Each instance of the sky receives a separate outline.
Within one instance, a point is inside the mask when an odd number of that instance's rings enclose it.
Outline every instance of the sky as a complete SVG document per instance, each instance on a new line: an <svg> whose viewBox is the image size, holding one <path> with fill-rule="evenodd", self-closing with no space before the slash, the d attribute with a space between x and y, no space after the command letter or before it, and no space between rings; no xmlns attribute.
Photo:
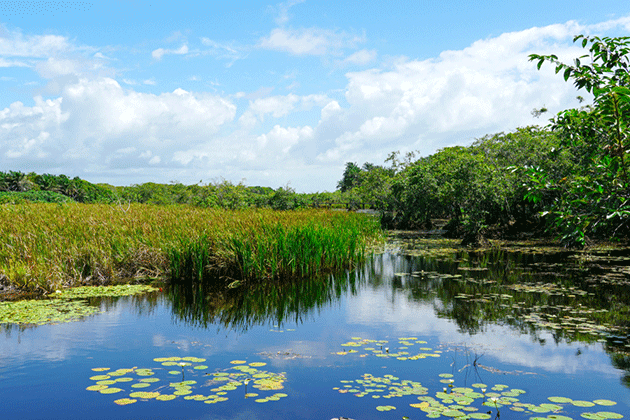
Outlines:
<svg viewBox="0 0 630 420"><path fill-rule="evenodd" d="M556 112L580 105L575 97L589 95L577 91L548 65L537 71L535 62L528 62L528 54L555 54L567 63L586 52L572 41L574 35L630 36L630 3L616 0L406 1L291 1L278 3L258 1L178 1L111 0L100 2L78 1L0 1L0 170L58 174L117 185L132 185L146 182L204 184L225 180L275 188L288 186L299 192L334 191L347 162L382 164L393 151L427 156L444 147L470 144L480 137L533 124L545 125ZM543 107L550 111L536 119L530 111Z"/></svg>

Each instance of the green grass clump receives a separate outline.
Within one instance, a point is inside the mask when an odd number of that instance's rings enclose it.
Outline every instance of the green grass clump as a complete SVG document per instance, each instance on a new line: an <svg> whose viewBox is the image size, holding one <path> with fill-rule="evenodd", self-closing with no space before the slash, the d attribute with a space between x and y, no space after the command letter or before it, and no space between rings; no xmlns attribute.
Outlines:
<svg viewBox="0 0 630 420"><path fill-rule="evenodd" d="M115 279L127 278L216 279L255 281L309 276L340 268L362 258L369 241L379 236L378 221L368 216L351 213L313 210L283 212L268 210L230 211L178 206L132 205L128 207L75 203L62 205L38 203L0 206L0 283L9 283L22 289L48 291L85 284L106 284Z"/></svg>

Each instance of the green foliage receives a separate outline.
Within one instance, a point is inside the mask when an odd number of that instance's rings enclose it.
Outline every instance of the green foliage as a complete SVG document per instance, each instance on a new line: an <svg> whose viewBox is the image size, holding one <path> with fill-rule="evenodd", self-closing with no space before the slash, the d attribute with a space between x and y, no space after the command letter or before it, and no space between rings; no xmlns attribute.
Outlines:
<svg viewBox="0 0 630 420"><path fill-rule="evenodd" d="M468 147L459 146L442 149L432 155L404 165L393 183L392 188L399 224L408 227L417 227L430 224L431 218L449 218L453 227L463 229L463 233L475 235L491 224L507 225L514 222L524 223L536 214L537 204L524 201L526 175L515 169L519 166L537 167L550 165L547 151L558 144L556 136L548 130L526 126L511 133L500 133L483 137Z"/></svg>
<svg viewBox="0 0 630 420"><path fill-rule="evenodd" d="M545 212L553 226L560 232L563 242L569 246L585 246L589 236L604 237L625 237L630 231L628 224L630 212L630 185L628 176L629 128L630 108L630 37L610 38L588 37L580 35L574 38L574 42L580 41L583 48L589 46L589 54L576 58L573 65L561 63L555 55L530 55L530 60L536 61L539 69L545 61L555 64L556 74L562 71L565 80L572 79L577 89L584 89L594 95L592 106L560 112L552 121L551 129L558 133L561 139L561 150L571 154L571 164L562 172L551 173L538 169L529 172L531 193L528 198L535 202L545 195L553 200L545 205Z"/></svg>
<svg viewBox="0 0 630 420"><path fill-rule="evenodd" d="M395 167L387 168L366 162L361 169L356 163L348 162L342 180L339 181L338 186L339 191L343 194L343 199L348 209L355 209L367 207L378 210L382 213L393 210L394 206L393 197L391 193L393 178L396 172Z"/></svg>
<svg viewBox="0 0 630 420"><path fill-rule="evenodd" d="M355 163L351 162L347 162L345 170L342 178L338 183L337 187L341 192L345 192L351 189L357 185L359 181L359 177L361 172L361 168Z"/></svg>
<svg viewBox="0 0 630 420"><path fill-rule="evenodd" d="M204 185L200 184L186 185L175 181L168 184L162 184L151 182L129 186L117 187L105 184L94 184L76 177L71 179L65 175L38 174L32 173L26 174L16 171L0 172L0 204L16 204L28 202L70 202L111 204L112 203L128 205L134 203L157 205L188 204L196 207L235 210L251 208L271 208L277 210L291 210L314 207L343 208L348 206L348 197L341 192L304 194L298 193L288 185L275 189L257 186L249 187L242 182L235 184L225 179Z"/></svg>
<svg viewBox="0 0 630 420"><path fill-rule="evenodd" d="M370 217L353 213L310 210L286 212L267 210L232 211L196 208L191 206L99 205L73 203L61 206L49 204L3 205L0 214L0 282L9 283L26 290L47 291L82 284L102 284L121 278L154 278L169 275L172 279L207 280L215 283L218 279L259 280L274 278L299 277L310 273L339 268L362 256L368 240L378 235L377 221Z"/></svg>
<svg viewBox="0 0 630 420"><path fill-rule="evenodd" d="M0 204L10 204L37 203L41 203L45 202L50 203L64 203L73 202L72 199L56 192L31 190L32 191L20 192L13 191L7 192L0 192Z"/></svg>

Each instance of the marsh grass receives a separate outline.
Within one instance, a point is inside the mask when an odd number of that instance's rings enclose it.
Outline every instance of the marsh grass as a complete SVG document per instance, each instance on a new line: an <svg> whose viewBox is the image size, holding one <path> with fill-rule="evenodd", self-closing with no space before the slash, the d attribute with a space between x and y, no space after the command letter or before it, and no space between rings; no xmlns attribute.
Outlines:
<svg viewBox="0 0 630 420"><path fill-rule="evenodd" d="M241 211L212 210L181 206L132 205L127 208L109 205L83 204L46 204L0 205L0 281L28 290L48 291L84 284L107 284L123 278L161 278L199 280L206 279L258 281L309 276L344 267L363 258L369 241L379 237L378 221L367 216L350 213L318 210L290 211L255 210Z"/></svg>

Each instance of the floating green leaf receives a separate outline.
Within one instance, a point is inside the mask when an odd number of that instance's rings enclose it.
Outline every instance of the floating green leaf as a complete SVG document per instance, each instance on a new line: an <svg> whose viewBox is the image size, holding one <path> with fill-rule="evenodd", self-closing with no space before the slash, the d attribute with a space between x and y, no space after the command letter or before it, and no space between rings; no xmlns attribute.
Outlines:
<svg viewBox="0 0 630 420"><path fill-rule="evenodd" d="M624 416L621 414L613 412L607 412L601 411L603 412L597 412L596 414L602 419L622 419Z"/></svg>
<svg viewBox="0 0 630 420"><path fill-rule="evenodd" d="M555 403L571 403L572 401L572 399L571 398L561 397L557 397L551 396L553 397L548 397L548 400Z"/></svg>
<svg viewBox="0 0 630 420"><path fill-rule="evenodd" d="M118 399L113 402L117 404L118 405L126 405L134 403L138 401L136 399L124 398L122 399Z"/></svg>
<svg viewBox="0 0 630 420"><path fill-rule="evenodd" d="M99 390L100 393L105 394L112 394L120 392L124 391L123 390L119 388L107 388Z"/></svg>
<svg viewBox="0 0 630 420"><path fill-rule="evenodd" d="M599 399L592 401L596 404L604 406L612 406L616 404L616 402L614 401L603 399Z"/></svg>
<svg viewBox="0 0 630 420"><path fill-rule="evenodd" d="M570 402L572 405L580 407L591 407L595 406L595 403L588 401L574 400Z"/></svg>
<svg viewBox="0 0 630 420"><path fill-rule="evenodd" d="M158 392L149 392L137 391L139 392L134 392L128 395L133 398L147 399L151 399L155 398L161 394Z"/></svg>

